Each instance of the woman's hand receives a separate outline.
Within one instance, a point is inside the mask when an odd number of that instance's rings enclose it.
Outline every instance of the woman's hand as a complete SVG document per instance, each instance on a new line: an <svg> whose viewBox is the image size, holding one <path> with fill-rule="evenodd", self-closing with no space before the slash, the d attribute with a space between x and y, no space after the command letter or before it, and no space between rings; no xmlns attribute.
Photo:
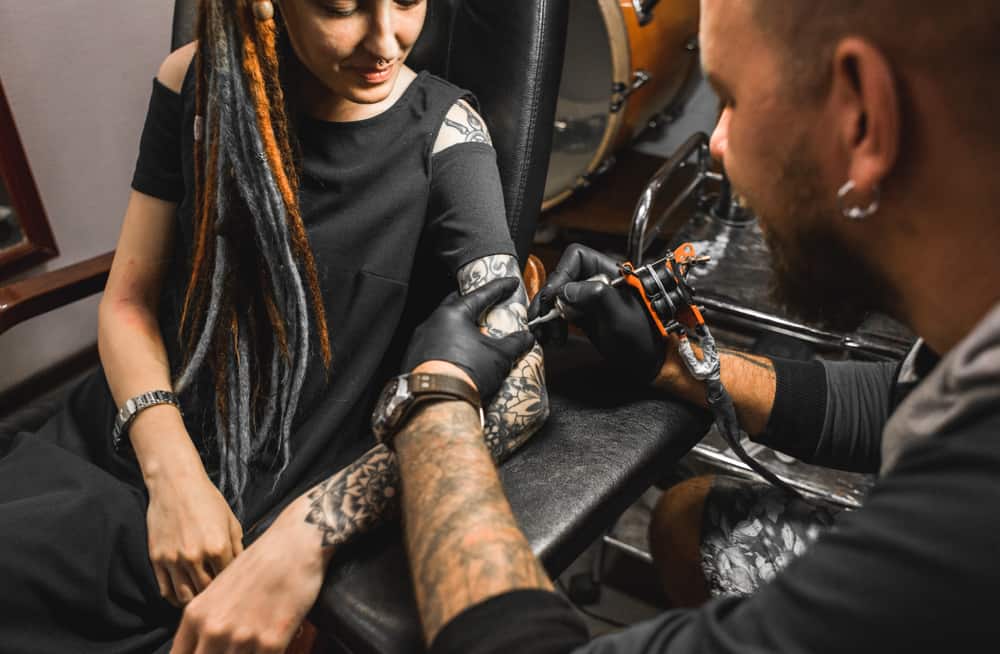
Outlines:
<svg viewBox="0 0 1000 654"><path fill-rule="evenodd" d="M294 637L319 593L331 548L322 548L322 533L304 520L309 504L304 496L284 510L274 524L199 595L186 606L171 650L172 654L242 652L258 654L281 654Z"/></svg>
<svg viewBox="0 0 1000 654"><path fill-rule="evenodd" d="M199 466L161 475L153 481L146 479L150 498L147 515L149 554L162 596L175 606L181 607L187 604L206 588L242 551L242 527L222 495L210 480L202 467Z"/></svg>

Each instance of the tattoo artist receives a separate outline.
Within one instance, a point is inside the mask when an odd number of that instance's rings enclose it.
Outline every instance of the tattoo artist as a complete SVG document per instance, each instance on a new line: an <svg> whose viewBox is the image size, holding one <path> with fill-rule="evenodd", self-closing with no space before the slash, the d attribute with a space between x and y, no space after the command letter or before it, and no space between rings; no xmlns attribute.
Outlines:
<svg viewBox="0 0 1000 654"><path fill-rule="evenodd" d="M720 368L743 427L752 438L811 463L880 476L861 508L838 516L834 525L788 564L741 593L718 596L693 609L678 609L588 643L587 630L551 586L511 515L482 439L476 409L466 401L422 403L394 436L401 469L406 540L424 632L432 653L683 652L764 652L853 653L980 651L1000 637L995 598L1000 578L1000 328L1000 228L994 191L1000 155L1000 92L995 81L1000 5L990 0L967 0L962 6L907 0L856 2L805 0L702 0L699 42L703 69L724 105L710 145L737 191L758 216L770 245L780 297L806 320L852 330L871 310L893 315L921 337L903 362L793 362L723 353ZM585 247L569 249L529 310L529 317L545 312L558 296L584 316L577 322L601 352L639 381L701 404L704 388L686 375L672 343L659 341L636 296L585 279L597 273L616 275L615 262ZM454 303L442 307L410 351L410 360L446 359L477 380L501 375L513 357L477 337L474 309ZM738 572L757 562L732 558L729 567Z"/></svg>

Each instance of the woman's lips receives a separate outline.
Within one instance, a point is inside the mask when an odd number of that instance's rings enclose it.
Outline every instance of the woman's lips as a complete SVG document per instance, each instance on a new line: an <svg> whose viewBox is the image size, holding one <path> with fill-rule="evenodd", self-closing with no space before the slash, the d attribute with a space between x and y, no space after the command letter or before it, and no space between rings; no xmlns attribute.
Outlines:
<svg viewBox="0 0 1000 654"><path fill-rule="evenodd" d="M370 84L380 84L388 80L391 76L393 66L391 65L385 68L363 68L357 69L359 74L364 81Z"/></svg>

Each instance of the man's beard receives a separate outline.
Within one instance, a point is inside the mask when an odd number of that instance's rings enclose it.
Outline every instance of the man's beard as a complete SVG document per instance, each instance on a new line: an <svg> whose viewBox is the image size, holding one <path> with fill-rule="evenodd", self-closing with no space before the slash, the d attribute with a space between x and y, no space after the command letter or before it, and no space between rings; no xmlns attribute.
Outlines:
<svg viewBox="0 0 1000 654"><path fill-rule="evenodd" d="M896 305L896 295L881 273L872 265L834 229L834 221L845 220L831 195L819 189L819 168L805 155L806 149L800 145L785 162L778 187L787 190L788 198L779 210L784 214L778 224L787 226L783 235L772 228L764 229L765 239L771 252L772 284L772 298L804 322L839 331L854 331L872 311L891 312ZM764 224L775 224L765 218Z"/></svg>

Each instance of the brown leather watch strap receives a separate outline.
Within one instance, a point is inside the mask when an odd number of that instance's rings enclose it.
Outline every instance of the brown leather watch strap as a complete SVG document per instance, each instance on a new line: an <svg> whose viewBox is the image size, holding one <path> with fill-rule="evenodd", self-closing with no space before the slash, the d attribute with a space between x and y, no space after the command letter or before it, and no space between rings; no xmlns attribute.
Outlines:
<svg viewBox="0 0 1000 654"><path fill-rule="evenodd" d="M411 373L409 376L410 390L415 396L431 398L452 398L465 401L473 405L477 410L481 408L481 400L477 391L469 384L451 375L423 373Z"/></svg>
<svg viewBox="0 0 1000 654"><path fill-rule="evenodd" d="M404 427L416 407L427 402L453 400L468 402L479 413L481 426L483 421L483 413L479 394L474 387L462 380L449 375L425 373L410 373L399 377L387 386L373 415L373 430L377 440L392 449L396 434ZM394 399L396 404L393 409Z"/></svg>

